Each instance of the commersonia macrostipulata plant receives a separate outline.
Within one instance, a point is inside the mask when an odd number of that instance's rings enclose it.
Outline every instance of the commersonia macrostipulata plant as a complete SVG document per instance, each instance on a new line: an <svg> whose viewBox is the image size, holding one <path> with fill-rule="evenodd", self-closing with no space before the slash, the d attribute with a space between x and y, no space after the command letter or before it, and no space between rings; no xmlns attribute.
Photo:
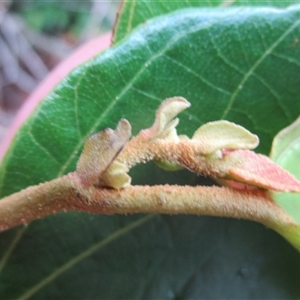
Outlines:
<svg viewBox="0 0 300 300"><path fill-rule="evenodd" d="M175 97L164 100L157 111L155 122L149 129L142 130L137 136L131 139L131 125L126 119L122 119L115 130L108 128L88 138L78 162L76 171L52 181L32 187L2 199L0 203L0 229L5 230L22 223L27 224L32 220L62 211L80 211L111 214L118 213L140 213L199 214L243 218L258 221L280 232L300 250L300 226L274 202L265 190L300 193L300 182L290 174L266 157L248 150L258 146L258 137L240 126L224 120L206 123L197 129L191 139L184 135L178 135L176 129L179 119L174 117L191 104L183 97ZM228 183L229 187L196 187L171 185L143 186L131 186L131 179L128 173L132 166L153 160L167 170L175 170L183 167L198 174L209 176Z"/></svg>
<svg viewBox="0 0 300 300"><path fill-rule="evenodd" d="M205 271L191 271L194 265L205 266L196 253L213 235L210 231L223 228L220 224L215 227L198 225L208 219L190 216L182 217L157 216L153 214L189 214L232 217L257 221L281 234L299 251L300 233L298 216L290 211L297 211L297 199L292 209L286 208L290 202L281 196L300 193L299 184L296 178L270 160L267 156L251 151L258 146L257 151L267 154L276 133L293 122L299 116L300 106L297 92L299 13L299 6L285 9L263 8L200 9L183 10L148 21L132 33L120 28L115 34L115 46L74 70L37 108L20 130L3 160L0 174L3 198L0 202L0 225L2 230L24 223L30 225L3 232L3 239L8 241L1 264L3 280L7 280L17 269L18 258L24 257L22 243L35 245L40 240L32 237L39 233L41 239L48 234L47 243L57 256L66 245L67 250L57 268L49 263L43 263L46 276L39 282L34 274L26 278L19 274L15 282L22 286L18 291L7 285L3 290L3 294L16 298L40 297L58 295L52 284L63 282L59 295L71 297L73 292L66 285L69 270L76 270L84 260L97 256L97 252L109 243L125 236L138 245L136 255L126 255L123 268L117 258L115 267L108 263L104 282L92 288L89 297L133 298L162 297L168 288L179 297L183 293L188 297L228 296L235 297L274 295L284 290L281 295L293 297L299 294L290 276L280 284L265 291L256 284L253 292L249 282L262 282L270 277L262 275L255 281L249 267L237 266L236 277L225 278L219 283L221 294L211 288L204 293L204 279L195 280ZM155 252L154 257L161 258L162 253L150 246L160 235L178 261L184 260L179 249L191 249L184 255L195 257L182 269L170 261L161 278L160 292L145 287L156 270L163 270L164 263L151 267L147 261L150 252ZM280 164L287 155L291 161L297 161L297 122L274 138L271 158ZM134 271L134 267L148 275L144 285L137 278L127 285L123 279L119 292L109 292L108 283L113 282L117 270ZM246 278L240 286L250 285L246 292L224 288L230 278L237 281ZM216 179L221 186L202 186L196 174ZM167 273L172 268L194 274L186 290L182 287L188 275L178 272ZM297 262L292 272L280 267L280 273L298 275ZM44 261L48 252L42 247L36 247ZM154 177L167 177L167 184L152 181ZM293 262L298 255L297 251L287 246L285 253L294 253ZM85 289L76 289L76 297L83 297ZM247 245L246 240L236 249L239 254ZM263 265L278 252L277 248L275 254L264 256ZM130 214L127 216L105 216L96 214ZM103 279L97 267L92 273ZM105 263L102 258L103 252L96 261L100 264ZM242 223L236 221L231 228L238 228ZM133 166L150 161L156 162L142 166ZM134 236L140 230L139 238L136 243ZM158 106L154 123L152 114ZM187 178L186 182L180 182L179 176ZM176 116L182 111L179 125ZM88 212L88 214L72 213L68 211ZM140 216L132 213L153 213ZM124 256L126 246L118 255ZM121 17L127 14L125 5ZM54 214L42 220L30 221ZM129 20L134 21L139 11ZM92 284L88 279L84 279L85 284ZM218 218L211 222L224 222ZM74 272L72 276L78 277L80 273ZM248 246L255 251L258 246ZM284 72L289 69L289 78ZM217 270L223 264L216 264Z"/></svg>

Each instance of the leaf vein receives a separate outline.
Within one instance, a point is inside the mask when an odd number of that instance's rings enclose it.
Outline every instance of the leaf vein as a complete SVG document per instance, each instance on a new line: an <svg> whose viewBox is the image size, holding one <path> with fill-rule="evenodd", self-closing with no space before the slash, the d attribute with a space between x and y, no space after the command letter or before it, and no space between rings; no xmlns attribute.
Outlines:
<svg viewBox="0 0 300 300"><path fill-rule="evenodd" d="M272 53L273 56L280 58L289 62L296 65L296 66L300 67L300 63L299 61L292 57L287 56L283 54L276 53Z"/></svg>
<svg viewBox="0 0 300 300"><path fill-rule="evenodd" d="M244 75L244 72L237 66L232 62L225 56L222 53L216 43L215 40L211 34L211 33L212 32L208 31L210 39L217 53L217 56L222 59L224 63L241 74Z"/></svg>
<svg viewBox="0 0 300 300"><path fill-rule="evenodd" d="M78 99L79 97L78 92L78 88L81 81L85 74L85 72L82 72L75 86L74 87L74 110L76 122L77 129L80 137L82 137L82 132L80 126L79 118L78 107Z"/></svg>
<svg viewBox="0 0 300 300"><path fill-rule="evenodd" d="M132 29L133 18L136 4L136 0L132 0L131 3L130 11L129 15L128 22L126 30L126 34L129 34Z"/></svg>
<svg viewBox="0 0 300 300"><path fill-rule="evenodd" d="M286 117L291 123L292 121L292 117L288 111L283 104L283 102L281 98L277 92L261 77L257 74L258 73L253 72L253 76L259 80L270 92L273 95L277 101L278 105L280 106Z"/></svg>
<svg viewBox="0 0 300 300"><path fill-rule="evenodd" d="M19 229L17 233L15 235L7 249L3 255L1 260L0 263L0 275L2 271L9 258L14 250L16 246L22 237L24 232L25 232L26 228L25 225L23 228Z"/></svg>
<svg viewBox="0 0 300 300"><path fill-rule="evenodd" d="M151 99L159 102L160 104L162 99L154 95L140 89L135 87L132 87L132 91L133 90Z"/></svg>
<svg viewBox="0 0 300 300"><path fill-rule="evenodd" d="M40 290L49 284L65 272L74 266L90 256L107 245L120 237L125 235L131 231L149 221L155 217L155 215L147 215L116 231L104 239L98 242L76 256L71 259L67 262L59 267L38 283L32 287L26 292L17 298L19 300L24 300L29 298L35 294Z"/></svg>
<svg viewBox="0 0 300 300"><path fill-rule="evenodd" d="M59 165L60 165L60 161L55 157L53 155L49 150L42 145L41 144L34 136L32 133L32 132L29 131L28 134L33 143L41 150L49 156L47 157L49 157Z"/></svg>
<svg viewBox="0 0 300 300"><path fill-rule="evenodd" d="M187 72L193 75L197 78L201 80L203 83L212 88L226 95L230 95L230 92L217 86L216 86L212 83L201 76L201 75L194 71L192 69L176 60L166 55L163 56L168 59L174 63L175 64L182 68Z"/></svg>
<svg viewBox="0 0 300 300"><path fill-rule="evenodd" d="M242 79L237 86L235 90L230 98L227 106L224 111L224 112L221 117L221 119L227 118L226 117L234 103L239 92L240 92L241 88L253 74L255 70L264 60L268 55L272 53L272 52L284 39L284 38L298 26L300 22L300 20L298 20L289 27L278 39L269 46L269 48L265 50L259 58L248 71L243 77Z"/></svg>

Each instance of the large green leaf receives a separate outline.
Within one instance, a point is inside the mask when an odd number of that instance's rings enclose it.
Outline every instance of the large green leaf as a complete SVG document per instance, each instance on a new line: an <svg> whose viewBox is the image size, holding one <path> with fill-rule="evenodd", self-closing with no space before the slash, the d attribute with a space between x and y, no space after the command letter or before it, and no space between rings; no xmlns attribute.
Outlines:
<svg viewBox="0 0 300 300"><path fill-rule="evenodd" d="M299 3L298 0L222 0L194 0L176 1L172 0L158 1L138 0L130 1L123 0L120 11L114 31L114 36L113 38L114 42L118 42L129 34L135 28L140 25L142 25L151 18L159 16L179 9L197 7L214 7L218 6L223 7L244 5L245 6L268 6L285 7L289 5Z"/></svg>
<svg viewBox="0 0 300 300"><path fill-rule="evenodd" d="M278 133L275 137L272 144L271 154L270 155L271 159L295 176L299 181L300 179L300 119L299 117L294 123L289 126ZM295 221L300 224L300 195L292 193L282 193L274 192L273 197L277 203L287 211L290 216L292 216Z"/></svg>
<svg viewBox="0 0 300 300"><path fill-rule="evenodd" d="M268 153L274 135L298 116L300 109L300 86L298 77L300 66L300 6L284 10L265 9L194 9L181 11L150 21L119 44L73 71L39 106L17 135L2 163L0 173L1 197L27 186L51 179L73 170L85 140L90 134L107 126L114 127L121 117L126 117L131 123L135 132L152 124L155 109L164 98L176 95L187 97L193 107L182 114L179 131L190 134L203 123L224 118L240 124L261 137L260 152ZM36 299L133 298L293 298L300 296L300 255L279 236L257 224L249 222L214 218L186 216L169 217L163 216L96 216L76 213L60 214L36 221L25 228L19 228L3 233L0 240L1 261L0 296L7 299L33 295ZM151 165L138 167L132 171L134 182L141 184L163 182L187 184L198 184L200 179L185 171L169 174Z"/></svg>

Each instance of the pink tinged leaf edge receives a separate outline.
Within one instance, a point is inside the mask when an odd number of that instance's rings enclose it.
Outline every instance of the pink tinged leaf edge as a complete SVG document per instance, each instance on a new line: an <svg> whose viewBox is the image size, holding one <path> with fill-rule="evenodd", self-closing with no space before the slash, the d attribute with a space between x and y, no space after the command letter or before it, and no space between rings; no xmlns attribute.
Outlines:
<svg viewBox="0 0 300 300"><path fill-rule="evenodd" d="M82 45L78 48L68 57L64 60L52 71L48 75L28 98L23 106L18 113L13 123L6 134L2 141L0 145L0 163L8 149L10 144L14 137L17 131L30 115L41 100L49 94L52 90L66 75L76 67L97 55L99 53L109 47L111 43L112 34L109 32L93 39Z"/></svg>
<svg viewBox="0 0 300 300"><path fill-rule="evenodd" d="M235 166L229 168L228 177L230 179L246 183L255 186L270 190L285 192L291 192L300 193L300 182L291 174L276 164L266 156L247 150L238 150L225 153L225 155L237 162Z"/></svg>

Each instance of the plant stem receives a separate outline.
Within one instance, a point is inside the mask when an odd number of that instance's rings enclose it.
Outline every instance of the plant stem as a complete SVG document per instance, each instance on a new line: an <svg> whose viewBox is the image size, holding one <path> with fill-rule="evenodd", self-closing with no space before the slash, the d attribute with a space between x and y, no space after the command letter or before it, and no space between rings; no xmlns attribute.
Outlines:
<svg viewBox="0 0 300 300"><path fill-rule="evenodd" d="M54 180L34 186L32 186L4 198L0 202L0 231L3 231L15 226L22 224L28 224L30 221L41 218L54 213L66 210L70 210L69 202L68 199L72 199L73 196L68 184L69 180L67 176L65 176Z"/></svg>
<svg viewBox="0 0 300 300"><path fill-rule="evenodd" d="M117 160L125 164L130 168L131 168L140 163L145 163L154 159L171 161L177 163L183 167L197 174L201 174L215 178L225 178L228 172L228 165L234 167L238 162L231 160L231 158L227 156L221 159L215 160L210 160L208 156L201 155L201 145L188 140L178 142L168 141L158 139L151 142L143 140L143 136L141 133L137 136L132 138L129 143L127 143L121 153L118 155Z"/></svg>
<svg viewBox="0 0 300 300"><path fill-rule="evenodd" d="M191 214L241 218L260 222L274 229L293 224L293 220L277 205L269 198L267 192L257 190L239 191L227 187L183 186L171 185L147 186L132 186L119 190L91 186L87 188L81 184L79 176L74 172L60 178L35 186L30 187L0 200L0 232L21 224L26 224L33 220L62 211L81 211L95 213L109 214L148 213L177 214Z"/></svg>

